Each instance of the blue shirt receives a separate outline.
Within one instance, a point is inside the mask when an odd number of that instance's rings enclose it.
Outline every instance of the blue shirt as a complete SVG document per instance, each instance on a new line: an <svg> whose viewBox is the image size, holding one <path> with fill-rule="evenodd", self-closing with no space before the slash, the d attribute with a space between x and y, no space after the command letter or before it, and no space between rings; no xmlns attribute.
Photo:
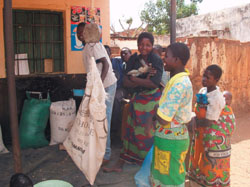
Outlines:
<svg viewBox="0 0 250 187"><path fill-rule="evenodd" d="M113 70L117 79L117 89L122 87L123 85L122 86L123 80L123 62L121 58L112 58L111 61Z"/></svg>

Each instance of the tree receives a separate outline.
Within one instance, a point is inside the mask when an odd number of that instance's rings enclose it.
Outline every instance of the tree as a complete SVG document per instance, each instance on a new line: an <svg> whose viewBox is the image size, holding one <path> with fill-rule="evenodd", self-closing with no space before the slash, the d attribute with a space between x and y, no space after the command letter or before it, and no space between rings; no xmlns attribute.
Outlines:
<svg viewBox="0 0 250 187"><path fill-rule="evenodd" d="M170 16L171 4L171 0L156 0L155 4L152 0L151 0L145 4L144 8L145 9L141 11L141 21L146 23L148 28L148 31L157 34L166 34L170 32ZM191 0L191 3L187 5L185 4L185 0L177 0L176 5L176 15L177 19L187 17L192 15L196 15L198 14L197 3L200 3L204 0Z"/></svg>
<svg viewBox="0 0 250 187"><path fill-rule="evenodd" d="M140 26L133 30L133 32L131 32L131 26L133 22L133 18L132 17L128 18L123 17L123 19L119 19L119 23L120 25L123 30L124 31L121 31L126 33L126 37L136 37L140 32L146 30L144 29L143 28L144 23L142 22ZM110 29L113 33L114 34L118 36L120 36L120 32L116 32L114 25L111 25Z"/></svg>

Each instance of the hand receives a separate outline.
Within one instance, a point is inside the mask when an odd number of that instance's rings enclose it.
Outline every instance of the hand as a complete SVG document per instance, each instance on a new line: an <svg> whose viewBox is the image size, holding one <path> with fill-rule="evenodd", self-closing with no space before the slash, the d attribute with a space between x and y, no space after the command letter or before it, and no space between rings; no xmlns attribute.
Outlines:
<svg viewBox="0 0 250 187"><path fill-rule="evenodd" d="M153 116L150 116L147 120L144 132L147 137L151 138L153 136L151 131L153 128L155 121L153 121Z"/></svg>
<svg viewBox="0 0 250 187"><path fill-rule="evenodd" d="M135 82L137 78L136 76L130 76L130 81Z"/></svg>
<svg viewBox="0 0 250 187"><path fill-rule="evenodd" d="M187 127L189 132L191 133L195 133L194 132L196 128L196 120L194 116L188 124L187 122Z"/></svg>
<svg viewBox="0 0 250 187"><path fill-rule="evenodd" d="M159 104L157 104L154 106L154 111L156 115L157 111L157 110L159 106Z"/></svg>
<svg viewBox="0 0 250 187"><path fill-rule="evenodd" d="M158 72L157 71L154 67L153 69L151 62L149 65L149 73L147 77L148 80L149 78L154 76L156 76L154 75Z"/></svg>
<svg viewBox="0 0 250 187"><path fill-rule="evenodd" d="M151 138L153 136L151 132L151 128L147 125L145 128L144 132L147 137Z"/></svg>
<svg viewBox="0 0 250 187"><path fill-rule="evenodd" d="M130 83L130 87L133 88L137 87L138 86L136 82L135 82L137 78L138 77L131 76L129 77Z"/></svg>

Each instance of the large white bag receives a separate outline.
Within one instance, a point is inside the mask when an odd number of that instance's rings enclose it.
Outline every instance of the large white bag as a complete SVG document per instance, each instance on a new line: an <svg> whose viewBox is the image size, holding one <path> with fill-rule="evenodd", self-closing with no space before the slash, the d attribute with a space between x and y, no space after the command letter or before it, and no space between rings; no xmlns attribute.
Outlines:
<svg viewBox="0 0 250 187"><path fill-rule="evenodd" d="M76 116L76 106L74 98L69 100L65 101L52 102L52 103L50 107L50 120L51 134L51 138L50 145L54 145L59 143L63 143L63 142L66 138L67 137Z"/></svg>
<svg viewBox="0 0 250 187"><path fill-rule="evenodd" d="M105 100L106 94L98 71L96 65L94 58L90 58L90 61L87 63L91 63L90 67L90 71L87 75L87 83L84 96L80 106L75 120L72 128L67 138L63 143L68 153L79 168L85 175L91 185L93 185L97 174L101 166L103 159L106 147L107 133L107 128L106 109Z"/></svg>
<svg viewBox="0 0 250 187"><path fill-rule="evenodd" d="M7 153L9 152L5 146L4 145L2 140L2 136L1 125L0 126L0 154Z"/></svg>

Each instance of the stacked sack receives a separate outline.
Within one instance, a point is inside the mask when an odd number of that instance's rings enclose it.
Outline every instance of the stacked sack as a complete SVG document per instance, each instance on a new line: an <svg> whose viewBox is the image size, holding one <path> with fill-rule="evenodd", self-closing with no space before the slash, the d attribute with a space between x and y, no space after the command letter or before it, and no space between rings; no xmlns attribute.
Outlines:
<svg viewBox="0 0 250 187"><path fill-rule="evenodd" d="M31 92L27 91L26 93L27 99L25 99L22 111L19 129L20 144L21 148L37 148L47 146L49 143L45 136L44 132L49 118L49 108L51 104L50 97L48 93L47 94L47 98L43 99L42 97L42 93L40 92ZM35 98L30 96L33 94L39 94L39 98Z"/></svg>
<svg viewBox="0 0 250 187"><path fill-rule="evenodd" d="M76 116L76 104L74 99L69 99L71 100L65 101L52 102L51 106L50 107L50 120L51 134L51 138L50 145L54 145L56 144L63 143L63 142L66 138L67 137Z"/></svg>

